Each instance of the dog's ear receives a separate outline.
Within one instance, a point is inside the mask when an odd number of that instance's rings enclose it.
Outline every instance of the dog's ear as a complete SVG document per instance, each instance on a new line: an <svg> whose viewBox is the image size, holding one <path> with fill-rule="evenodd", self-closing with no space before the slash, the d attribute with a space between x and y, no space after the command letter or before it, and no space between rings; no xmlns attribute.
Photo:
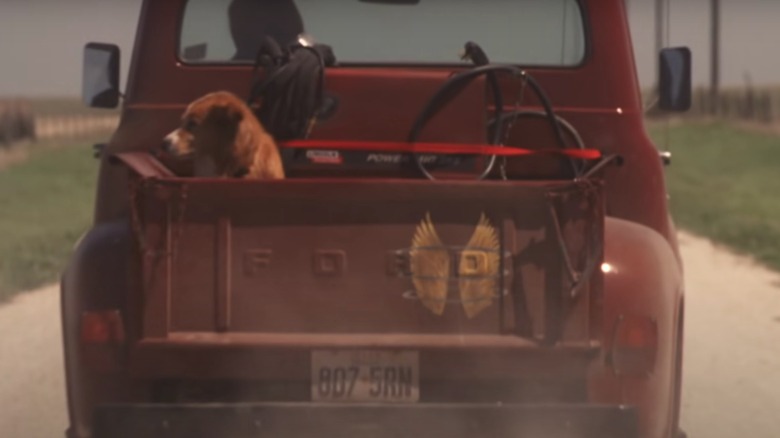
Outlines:
<svg viewBox="0 0 780 438"><path fill-rule="evenodd" d="M243 118L243 114L240 109L234 107L229 105L222 105L218 106L214 106L209 113L209 118L217 122L224 123L237 123L241 122Z"/></svg>

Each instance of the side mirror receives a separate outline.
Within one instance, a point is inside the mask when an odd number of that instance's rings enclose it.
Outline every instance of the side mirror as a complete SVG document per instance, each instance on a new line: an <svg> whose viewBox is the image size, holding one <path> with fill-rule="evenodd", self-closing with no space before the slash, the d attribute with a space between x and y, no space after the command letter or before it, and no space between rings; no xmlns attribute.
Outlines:
<svg viewBox="0 0 780 438"><path fill-rule="evenodd" d="M683 112L688 110L691 106L692 86L692 58L690 49L687 47L663 48L659 55L659 109L667 111L676 111Z"/></svg>
<svg viewBox="0 0 780 438"><path fill-rule="evenodd" d="M95 108L116 108L119 103L120 92L119 88L120 50L117 45L91 42L85 45L84 51L82 81L82 98L85 105Z"/></svg>

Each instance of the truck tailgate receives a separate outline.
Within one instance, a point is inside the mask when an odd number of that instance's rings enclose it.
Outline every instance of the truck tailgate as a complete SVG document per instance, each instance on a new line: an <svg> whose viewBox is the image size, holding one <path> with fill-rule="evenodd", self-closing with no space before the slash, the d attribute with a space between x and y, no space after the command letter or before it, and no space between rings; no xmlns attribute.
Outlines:
<svg viewBox="0 0 780 438"><path fill-rule="evenodd" d="M583 272L600 259L602 216L598 186L557 183L474 182L294 180L276 182L169 178L143 179L132 192L133 227L142 253L141 273L142 337L163 337L175 332L349 333L501 333L517 316L517 291L552 290L559 296L577 280L567 271ZM523 305L534 306L532 293L526 294Z"/></svg>

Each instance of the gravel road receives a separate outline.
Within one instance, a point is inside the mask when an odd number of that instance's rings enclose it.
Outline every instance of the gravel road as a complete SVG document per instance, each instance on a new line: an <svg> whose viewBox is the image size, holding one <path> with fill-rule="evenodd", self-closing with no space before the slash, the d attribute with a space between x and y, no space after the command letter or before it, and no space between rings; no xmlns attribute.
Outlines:
<svg viewBox="0 0 780 438"><path fill-rule="evenodd" d="M0 432L0 436L11 438L63 438L66 421L63 365L60 329L58 286L51 286L37 291L20 295L12 302L0 308L0 377Z"/></svg>
<svg viewBox="0 0 780 438"><path fill-rule="evenodd" d="M748 436L752 438L775 438L780 436L780 275L757 266L747 258L735 256L703 239L682 233L680 239L686 264L687 308L683 423L691 438L730 438ZM53 286L22 295L0 309L0 413L0 436L13 438L61 438L66 419L57 287Z"/></svg>

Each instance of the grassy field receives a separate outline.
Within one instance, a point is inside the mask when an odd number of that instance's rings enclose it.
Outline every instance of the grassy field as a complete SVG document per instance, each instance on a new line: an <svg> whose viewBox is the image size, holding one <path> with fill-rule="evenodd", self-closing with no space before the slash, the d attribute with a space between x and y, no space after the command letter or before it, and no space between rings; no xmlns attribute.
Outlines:
<svg viewBox="0 0 780 438"><path fill-rule="evenodd" d="M672 164L668 169L668 182L672 212L679 226L711 238L744 253L748 253L775 269L780 269L780 136L732 127L724 123L689 123L673 126L669 130L670 149L673 155ZM654 125L650 131L659 146L664 144L666 135L661 127Z"/></svg>
<svg viewBox="0 0 780 438"><path fill-rule="evenodd" d="M80 98L76 97L62 97L60 98L42 98L30 99L30 103L33 113L39 116L87 115L92 115L99 116L115 114L119 114L119 109L100 109L90 108L83 104Z"/></svg>
<svg viewBox="0 0 780 438"><path fill-rule="evenodd" d="M25 161L11 166L0 172L0 301L19 291L33 288L57 280L73 245L90 223L97 171L97 163L91 154L91 138L78 145L55 148L34 147Z"/></svg>

